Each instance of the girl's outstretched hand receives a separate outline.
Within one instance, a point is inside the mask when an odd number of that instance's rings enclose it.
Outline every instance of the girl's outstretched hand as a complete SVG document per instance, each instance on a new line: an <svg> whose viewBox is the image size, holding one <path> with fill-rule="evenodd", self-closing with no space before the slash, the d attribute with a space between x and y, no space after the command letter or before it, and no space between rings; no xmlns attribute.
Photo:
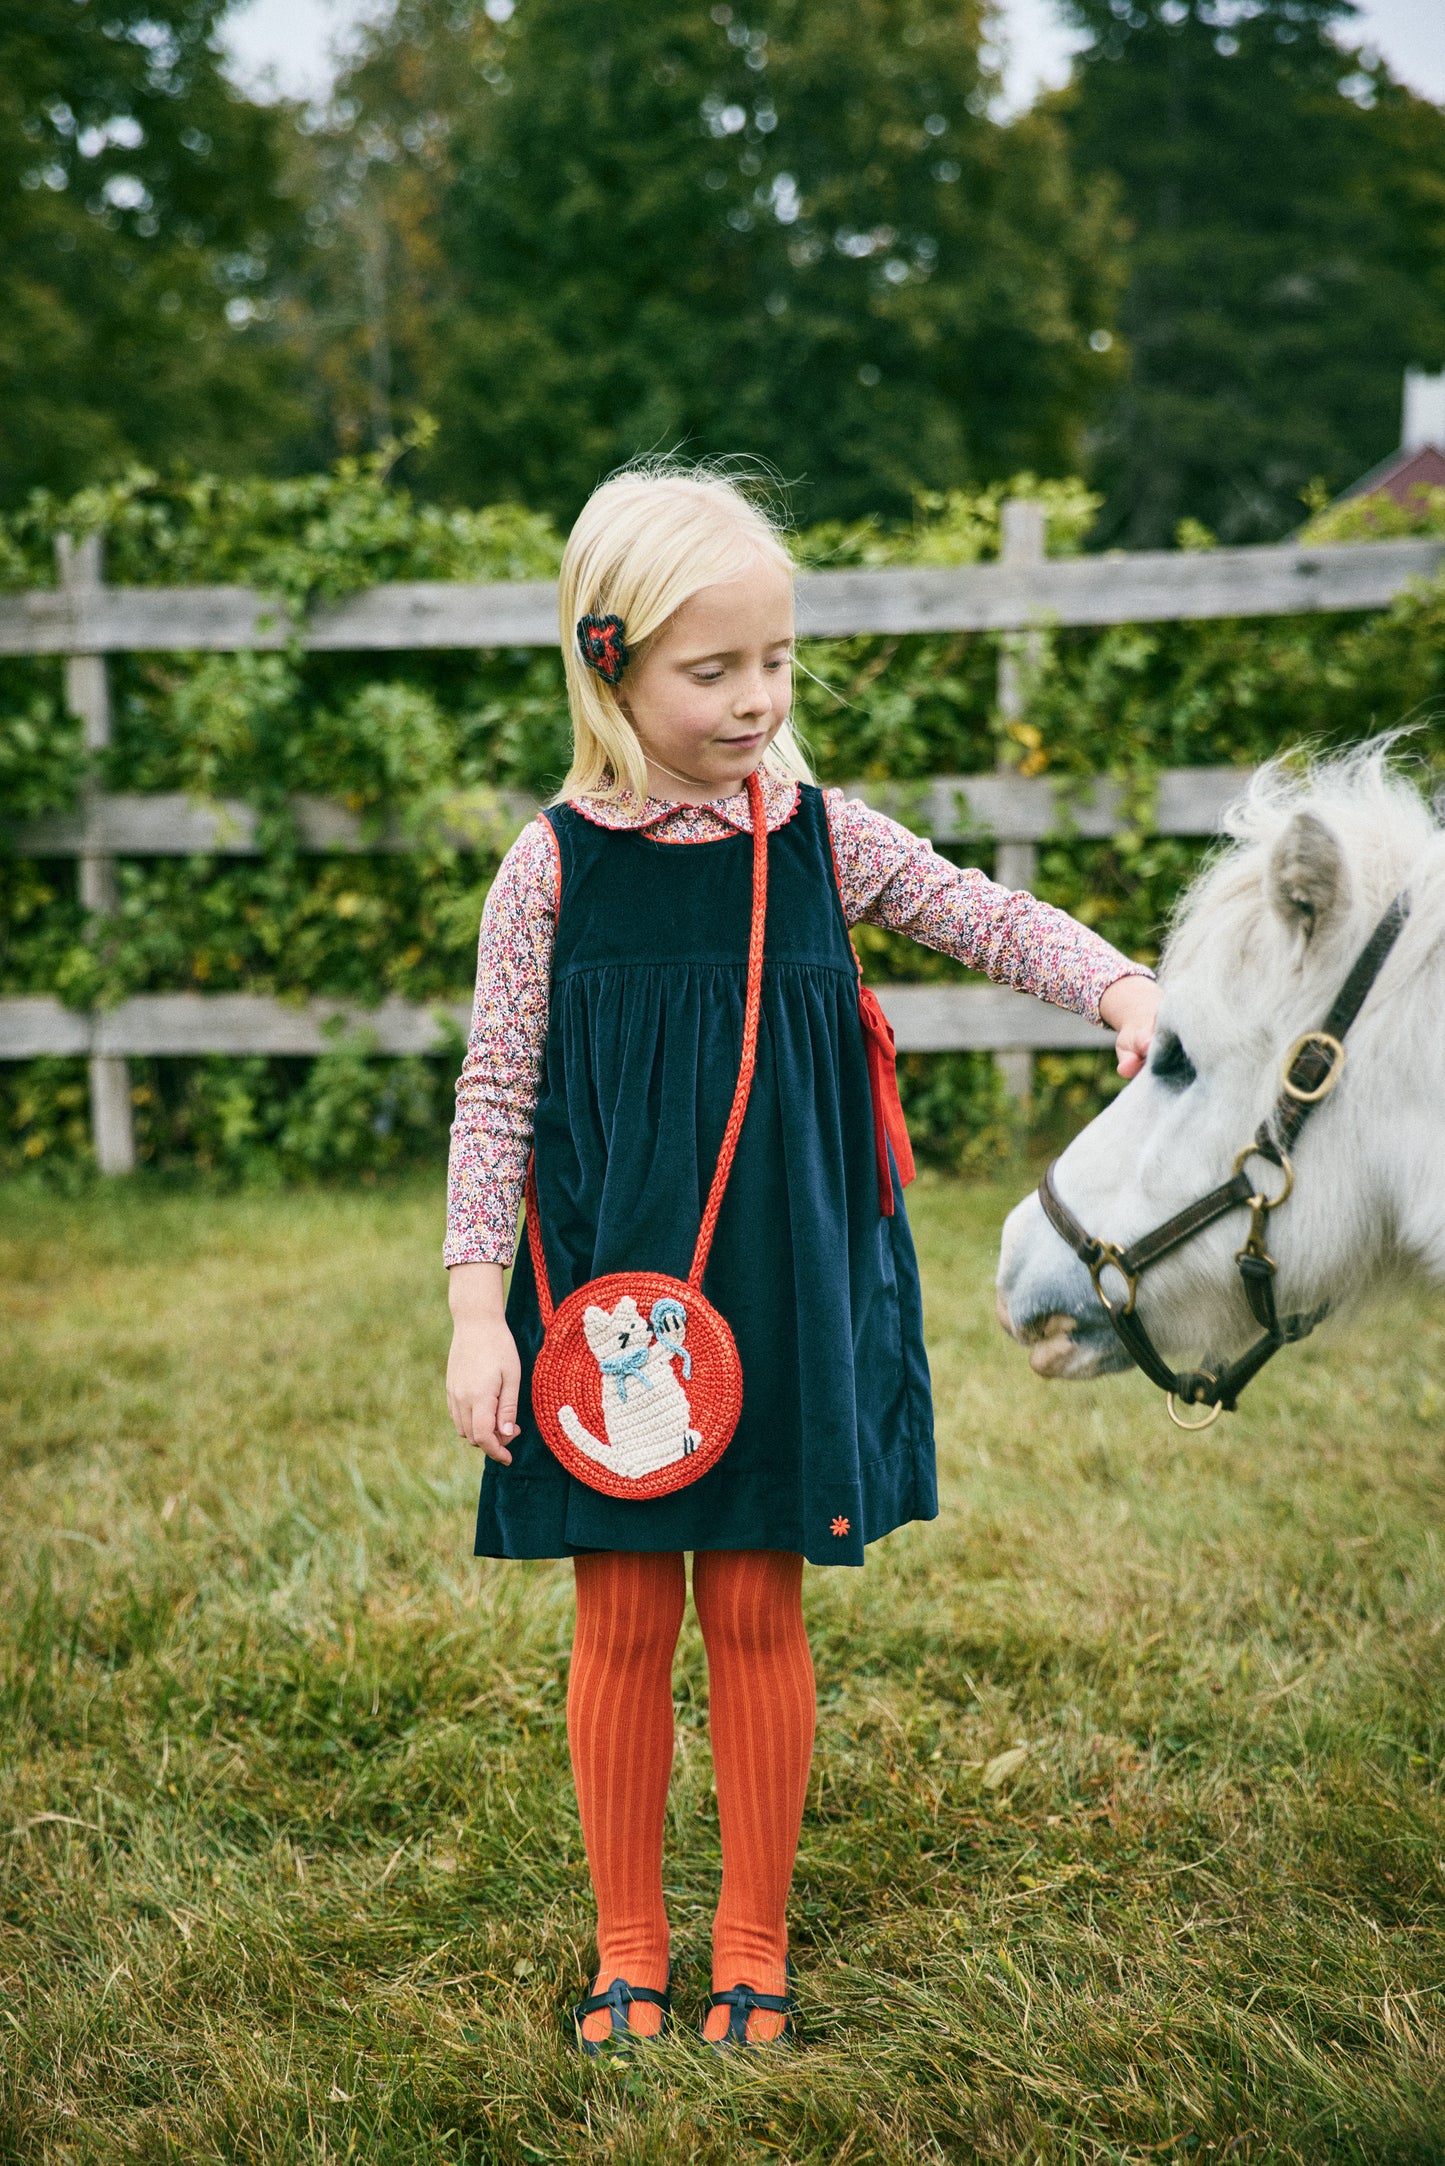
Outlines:
<svg viewBox="0 0 1445 2166"><path fill-rule="evenodd" d="M509 1444L517 1433L517 1409L521 1375L519 1355L504 1316L503 1270L500 1265L477 1263L452 1266L449 1276L449 1300L455 1328L447 1369L447 1407L459 1435L503 1465L511 1464Z"/></svg>
<svg viewBox="0 0 1445 2166"><path fill-rule="evenodd" d="M1118 979L1107 988L1100 1002L1100 1016L1105 1025L1116 1032L1117 1071L1126 1078L1133 1078L1144 1067L1154 1032L1159 1000L1158 985L1149 977L1130 975Z"/></svg>

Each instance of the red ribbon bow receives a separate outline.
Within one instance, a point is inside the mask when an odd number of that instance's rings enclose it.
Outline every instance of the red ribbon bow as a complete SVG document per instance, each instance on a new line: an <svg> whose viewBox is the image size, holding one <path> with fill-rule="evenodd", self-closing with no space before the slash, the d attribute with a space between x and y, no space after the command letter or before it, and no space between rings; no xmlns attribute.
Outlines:
<svg viewBox="0 0 1445 2166"><path fill-rule="evenodd" d="M895 1205L888 1153L890 1143L901 1186L906 1186L915 1179L915 1164L898 1090L896 1067L896 1044L892 1028L872 989L859 983L859 1005L873 1110L880 1213L893 1216Z"/></svg>

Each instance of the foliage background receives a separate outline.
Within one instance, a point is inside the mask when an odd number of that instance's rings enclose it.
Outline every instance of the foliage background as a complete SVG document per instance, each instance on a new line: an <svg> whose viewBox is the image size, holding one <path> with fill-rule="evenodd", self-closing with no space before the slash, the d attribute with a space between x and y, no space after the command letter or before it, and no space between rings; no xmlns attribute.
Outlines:
<svg viewBox="0 0 1445 2166"><path fill-rule="evenodd" d="M223 0L34 0L0 12L0 506L122 475L137 458L165 471L300 475L380 444L425 411L439 426L410 469L419 494L472 505L512 499L566 522L594 482L622 460L658 449L764 453L792 480L803 521L874 514L906 522L915 490L975 488L1025 466L1100 488L1102 539L1166 547L1185 516L1236 540L1278 538L1297 524L1303 488L1341 489L1393 448L1404 365L1445 368L1445 114L1352 44L1349 0L1064 0L1083 38L1069 86L1016 116L1003 111L995 26L978 0L389 0L370 14L330 99L316 108L248 100L225 78Z"/></svg>
<svg viewBox="0 0 1445 2166"><path fill-rule="evenodd" d="M54 991L73 1006L107 1006L137 991L247 991L300 999L459 1001L470 991L481 903L510 832L497 792L550 793L567 765L567 717L557 654L520 650L406 655L150 655L114 661L115 740L95 778L103 788L240 798L259 808L264 852L258 859L132 859L119 866L119 916L89 921L77 901L74 862L0 854L0 996ZM1060 839L1041 850L1038 890L1137 956L1153 960L1173 900L1202 847L1149 832L1150 777L1164 765L1253 763L1292 745L1341 745L1407 721L1426 762L1445 757L1445 582L1372 616L1136 627L1048 636L1024 720L1004 729L996 712L997 639L963 635L814 642L802 657L798 710L822 780L901 780L991 770L1000 760L1058 780L1065 831L1069 798L1100 774L1126 780L1135 822L1109 844ZM64 501L40 498L0 527L0 577L13 588L51 581L56 531L102 533L109 576L119 582L247 581L297 607L387 578L539 578L555 570L560 541L549 520L507 506L465 513L415 501L378 456L295 482L130 479ZM150 1165L255 1180L352 1171L366 1178L442 1151L457 1053L405 1061L369 1055L363 1033L314 1061L213 1059L132 1063L140 1153ZM975 561L995 553L1004 494L1043 494L1055 552L1079 548L1098 506L1084 486L1020 476L996 489L921 497L909 526L835 522L795 536L799 558L816 565ZM86 775L78 727L65 713L59 662L0 663L0 819L13 823L71 805ZM986 1055L910 1056L902 1064L909 1117L924 1155L951 1164L988 1161L1023 1140ZM83 1062L50 1060L0 1068L0 1167L75 1176L89 1161ZM291 792L331 796L401 828L408 852L327 858L302 854L286 807ZM1040 1058L1034 1120L1045 1129L1082 1118L1110 1087L1105 1064L1092 1055ZM860 927L857 942L873 981L965 978L960 967L896 937ZM1407 512L1357 505L1317 516L1320 539L1445 527L1445 491Z"/></svg>
<svg viewBox="0 0 1445 2166"><path fill-rule="evenodd" d="M1313 480L1339 491L1389 454L1398 440L1401 376L1407 364L1445 368L1445 114L1398 84L1368 53L1353 51L1352 8L1335 0L1064 0L1086 42L1067 89L1042 104L1063 132L1080 175L1112 182L1127 234L1125 288L1116 320L1124 363L1105 393L1091 434L1090 477L1106 498L1099 538L1130 547L1168 547L1181 517L1201 518L1230 542L1279 539L1298 523L1300 496Z"/></svg>
<svg viewBox="0 0 1445 2166"><path fill-rule="evenodd" d="M286 178L293 117L241 100L222 77L214 35L225 0L29 0L0 10L0 500L18 505L36 484L67 490L143 459L254 468L296 456L312 427L304 383L282 341L243 336L299 246L305 219Z"/></svg>
<svg viewBox="0 0 1445 2166"><path fill-rule="evenodd" d="M637 453L681 443L712 456L745 446L796 478L805 516L907 515L914 488L954 486L1037 462L1067 474L1082 451L1082 423L1118 367L1089 337L1114 317L1122 269L1111 184L1072 175L1062 127L1043 113L998 123L979 0L764 0L706 8L690 0L528 0L512 12L404 0L372 34L340 90L335 131L317 145L309 184L337 242L316 274L323 288L347 276L351 236L386 234L389 289L407 298L388 315L385 367L366 331L365 398L424 405L441 422L425 485L480 500L509 494L568 519L600 474Z"/></svg>

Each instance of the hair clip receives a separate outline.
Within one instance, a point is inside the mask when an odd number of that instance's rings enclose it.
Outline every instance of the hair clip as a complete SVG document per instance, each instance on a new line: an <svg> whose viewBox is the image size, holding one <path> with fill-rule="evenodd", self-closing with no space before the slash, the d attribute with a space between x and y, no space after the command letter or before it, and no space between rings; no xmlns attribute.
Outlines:
<svg viewBox="0 0 1445 2166"><path fill-rule="evenodd" d="M618 616L585 614L579 620L576 627L578 648L583 661L613 687L618 683L630 659L629 650L625 642L625 625Z"/></svg>

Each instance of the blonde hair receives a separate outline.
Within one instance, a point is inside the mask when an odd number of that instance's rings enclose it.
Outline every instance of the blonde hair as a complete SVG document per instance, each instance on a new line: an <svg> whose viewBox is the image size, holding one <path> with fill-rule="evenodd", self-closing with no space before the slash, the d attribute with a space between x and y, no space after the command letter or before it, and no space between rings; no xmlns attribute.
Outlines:
<svg viewBox="0 0 1445 2166"><path fill-rule="evenodd" d="M583 615L614 615L622 620L630 659L635 661L683 604L703 588L733 580L763 561L793 572L792 560L774 523L733 478L718 468L667 461L624 469L597 487L579 515L566 544L559 581L559 617L573 735L573 760L557 797L589 796L604 800L647 795L646 759L633 726L615 688L584 663L578 651L576 625ZM784 779L812 781L811 769L790 722L785 722L764 756L763 768Z"/></svg>

